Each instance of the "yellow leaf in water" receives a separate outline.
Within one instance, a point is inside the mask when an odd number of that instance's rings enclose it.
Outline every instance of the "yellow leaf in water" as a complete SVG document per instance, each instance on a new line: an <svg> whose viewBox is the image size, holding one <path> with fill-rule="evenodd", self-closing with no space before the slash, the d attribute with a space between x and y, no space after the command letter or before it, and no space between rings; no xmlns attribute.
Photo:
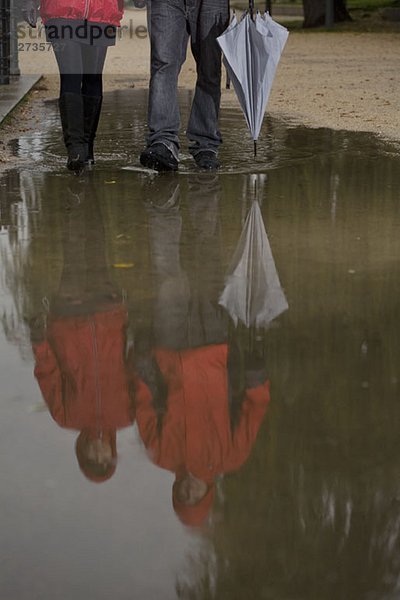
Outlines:
<svg viewBox="0 0 400 600"><path fill-rule="evenodd" d="M112 180L108 181L104 181L104 184L115 184L116 182L115 180Z"/></svg>
<svg viewBox="0 0 400 600"><path fill-rule="evenodd" d="M125 269L132 268L134 267L134 263L116 263L112 265L114 266L112 267L116 268Z"/></svg>

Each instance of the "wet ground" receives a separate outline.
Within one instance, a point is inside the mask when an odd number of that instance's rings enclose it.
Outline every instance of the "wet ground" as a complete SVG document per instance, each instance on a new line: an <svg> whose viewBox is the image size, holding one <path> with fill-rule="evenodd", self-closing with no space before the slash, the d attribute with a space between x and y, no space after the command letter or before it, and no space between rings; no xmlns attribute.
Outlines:
<svg viewBox="0 0 400 600"><path fill-rule="evenodd" d="M156 175L138 170L137 160L144 134L145 95L128 91L107 95L98 143L99 159L95 170L78 178L65 172L55 103L50 103L41 131L23 136L13 145L19 168L3 174L0 180L0 354L1 525L0 588L3 600L207 599L228 600L393 600L400 597L400 436L400 339L399 335L400 159L397 149L365 134L304 129L269 119L255 160L241 115L233 111L223 114L223 168L218 175L196 173L189 155L184 153L180 175ZM245 221L255 198L260 204L269 244L264 237L264 274L250 268L241 289L246 299L254 288L273 314L283 308L282 300L267 287L279 277L289 305L265 330L235 325L219 303ZM251 255L259 262L260 248L247 236ZM184 115L191 95L181 94Z"/></svg>

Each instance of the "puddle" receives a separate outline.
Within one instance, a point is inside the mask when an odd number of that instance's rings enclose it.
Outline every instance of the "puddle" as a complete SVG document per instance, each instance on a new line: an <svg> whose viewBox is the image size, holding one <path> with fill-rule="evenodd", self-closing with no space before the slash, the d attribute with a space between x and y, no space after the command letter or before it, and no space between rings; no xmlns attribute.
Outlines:
<svg viewBox="0 0 400 600"><path fill-rule="evenodd" d="M223 115L222 173L198 174L184 152L181 174L154 175L135 170L143 138L144 92L126 91L107 95L99 140L99 158L96 170L78 179L63 171L64 158L56 130L56 106L49 105L48 120L41 133L19 138L14 150L27 166L4 174L0 180L0 373L1 487L2 539L1 596L8 600L42 598L66 600L212 598L223 600L364 598L370 600L398 597L400 497L399 384L400 345L398 333L400 225L399 205L400 159L392 147L367 134L304 129L268 119L255 162L241 114L232 110ZM274 318L266 330L234 326L219 301L255 197L259 203L270 251L264 280L249 268L244 297L259 286L265 299L267 282L286 297L290 308ZM183 113L191 95L182 93ZM283 307L271 293L269 303ZM34 352L39 364L34 376Z"/></svg>
<svg viewBox="0 0 400 600"><path fill-rule="evenodd" d="M221 130L225 141L221 149L222 172L233 173L256 173L291 164L295 164L325 156L327 160L334 155L345 153L359 154L364 157L385 153L397 156L398 150L397 146L383 143L376 137L366 133L352 133L327 129L311 130L293 125L271 117L266 118L258 143L258 155L254 158L253 145L242 113L232 108L224 108L221 118ZM140 167L138 158L143 148L146 132L147 91L125 89L106 94L97 139L97 159L99 164L108 167L136 169ZM12 144L14 153L21 161L46 171L63 168L65 161L65 150L62 144L57 102L49 100L46 104L45 120L40 131L22 136ZM180 172L185 173L196 172L193 160L187 150L187 141L182 133L181 140ZM182 123L187 123L193 93L181 90L180 99Z"/></svg>

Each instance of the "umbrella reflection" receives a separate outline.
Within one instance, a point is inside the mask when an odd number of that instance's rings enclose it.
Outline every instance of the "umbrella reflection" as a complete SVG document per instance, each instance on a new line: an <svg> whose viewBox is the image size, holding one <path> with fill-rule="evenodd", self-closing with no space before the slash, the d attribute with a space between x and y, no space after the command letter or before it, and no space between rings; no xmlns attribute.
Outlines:
<svg viewBox="0 0 400 600"><path fill-rule="evenodd" d="M220 304L225 307L236 325L240 321L247 327L255 326L259 328L268 326L274 319L288 308L287 300L281 286L263 220L259 204L261 196L255 194L252 201L241 235L229 267L224 289L219 300ZM258 182L255 181L256 190Z"/></svg>
<svg viewBox="0 0 400 600"><path fill-rule="evenodd" d="M30 321L31 339L36 363L35 374L44 399L53 418L61 427L80 431L76 444L76 453L79 466L86 477L94 482L102 482L110 478L115 471L117 458L116 435L117 430L128 426L133 422L133 404L130 393L125 359L127 316L127 311L121 292L113 282L107 264L105 254L104 228L95 187L87 183L85 187L69 188L68 201L64 210L62 235L63 267L57 292L48 300L44 301L45 310Z"/></svg>
<svg viewBox="0 0 400 600"><path fill-rule="evenodd" d="M239 351L240 341L229 335L229 319L218 303L222 280L222 249L219 211L220 179L197 177L188 179L188 188L172 179L170 191L155 188L148 208L152 265L154 281L154 299L151 331L138 332L135 343L134 358L136 373L136 418L142 440L154 464L173 472L175 476L172 492L173 507L178 517L186 526L199 527L205 523L213 505L216 479L224 473L235 471L247 460L254 444L269 401L269 383L262 360Z"/></svg>

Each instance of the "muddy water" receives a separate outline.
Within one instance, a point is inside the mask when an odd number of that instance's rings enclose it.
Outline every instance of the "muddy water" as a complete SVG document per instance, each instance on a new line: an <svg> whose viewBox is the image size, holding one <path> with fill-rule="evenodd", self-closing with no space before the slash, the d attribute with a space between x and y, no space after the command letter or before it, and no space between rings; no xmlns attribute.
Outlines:
<svg viewBox="0 0 400 600"><path fill-rule="evenodd" d="M39 134L25 136L14 147L25 167L5 174L0 181L0 299L2 322L0 335L1 549L0 590L6 600L44 599L213 598L224 600L392 599L399 597L400 457L399 336L400 160L394 148L364 134L304 129L270 120L255 163L241 116L233 111L223 116L223 169L220 175L197 174L185 152L180 175L155 176L135 170L143 136L144 95L129 92L111 94L106 100L96 171L77 179L64 172L54 105L49 105L48 121ZM276 270L290 306L266 331L235 327L217 303L254 194L259 200ZM188 471L207 484L207 496L191 508L171 500L174 480L182 481ZM81 459L92 438L109 441L101 466ZM182 94L183 112L191 97Z"/></svg>

